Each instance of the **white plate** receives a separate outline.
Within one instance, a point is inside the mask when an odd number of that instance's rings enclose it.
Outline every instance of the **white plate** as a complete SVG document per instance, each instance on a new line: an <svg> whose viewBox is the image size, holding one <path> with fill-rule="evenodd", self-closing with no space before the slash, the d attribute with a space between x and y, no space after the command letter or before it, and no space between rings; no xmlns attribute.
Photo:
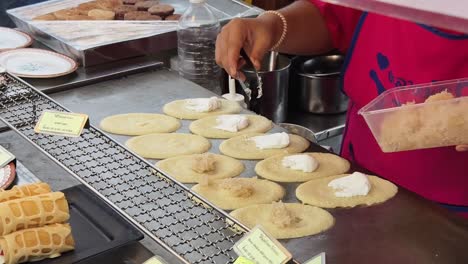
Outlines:
<svg viewBox="0 0 468 264"><path fill-rule="evenodd" d="M9 185L10 186L14 180L16 175L15 170L15 166L13 162L9 163L9 164L2 168L0 168L0 192L2 189L6 189Z"/></svg>
<svg viewBox="0 0 468 264"><path fill-rule="evenodd" d="M4 27L0 27L0 52L2 51L19 48L23 48L27 47L31 45L33 41L31 37L27 34L16 30Z"/></svg>
<svg viewBox="0 0 468 264"><path fill-rule="evenodd" d="M78 66L74 60L61 54L45 50L37 49L27 48L25 49L19 49L7 51L0 54L0 66L6 69L10 73L20 77L37 78L51 78L66 75L76 70Z"/></svg>

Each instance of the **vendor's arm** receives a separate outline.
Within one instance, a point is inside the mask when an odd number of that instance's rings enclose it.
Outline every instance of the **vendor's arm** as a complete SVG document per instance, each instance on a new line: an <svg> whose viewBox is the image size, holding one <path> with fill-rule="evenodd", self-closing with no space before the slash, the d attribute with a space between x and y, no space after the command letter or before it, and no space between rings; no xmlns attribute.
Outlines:
<svg viewBox="0 0 468 264"><path fill-rule="evenodd" d="M354 29L361 14L359 11L329 4L316 0L300 0L278 11L285 16L288 27L286 37L279 48L279 52L302 55L309 55L323 53L335 48L345 51L351 40ZM239 59L239 54L241 47L245 49L258 69L264 54L276 44L280 38L283 31L283 23L279 16L272 14L266 14L254 19L236 19L227 24L218 36L216 47L216 59L218 64L225 69L231 76L235 76L242 63Z"/></svg>
<svg viewBox="0 0 468 264"><path fill-rule="evenodd" d="M244 48L256 67L259 68L261 60L266 52L274 46L280 38L283 30L283 24L281 18L274 14L267 14L253 19L235 19L226 25L218 36L216 46L216 60L219 65L227 70L231 76L236 76L239 66L239 54L242 47ZM326 24L319 12L318 8L308 1L300 0L278 11L286 18L288 26L287 36L280 47L280 51L289 53L302 54L311 54L323 52L330 50L332 46L331 40L328 34Z"/></svg>

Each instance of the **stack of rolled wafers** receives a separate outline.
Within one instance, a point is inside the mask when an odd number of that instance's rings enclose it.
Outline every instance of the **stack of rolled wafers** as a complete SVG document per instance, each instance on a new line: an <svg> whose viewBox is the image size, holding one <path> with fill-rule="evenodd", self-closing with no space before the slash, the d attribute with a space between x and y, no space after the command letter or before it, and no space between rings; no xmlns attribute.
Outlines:
<svg viewBox="0 0 468 264"><path fill-rule="evenodd" d="M74 240L72 236L70 224L66 224L70 217L68 204L63 192L52 192L50 186L45 183L35 183L30 185L16 186L7 191L0 191L0 264L11 264L43 260L42 259L59 257L64 252L70 251L74 249Z"/></svg>

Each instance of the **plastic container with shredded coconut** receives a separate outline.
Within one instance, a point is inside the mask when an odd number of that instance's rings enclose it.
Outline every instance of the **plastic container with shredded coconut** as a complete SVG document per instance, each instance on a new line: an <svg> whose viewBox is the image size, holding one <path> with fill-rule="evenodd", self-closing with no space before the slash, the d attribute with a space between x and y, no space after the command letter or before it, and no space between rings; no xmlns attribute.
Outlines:
<svg viewBox="0 0 468 264"><path fill-rule="evenodd" d="M394 152L419 149L468 144L468 78L402 87L387 90L365 106L359 112L364 118L383 152Z"/></svg>

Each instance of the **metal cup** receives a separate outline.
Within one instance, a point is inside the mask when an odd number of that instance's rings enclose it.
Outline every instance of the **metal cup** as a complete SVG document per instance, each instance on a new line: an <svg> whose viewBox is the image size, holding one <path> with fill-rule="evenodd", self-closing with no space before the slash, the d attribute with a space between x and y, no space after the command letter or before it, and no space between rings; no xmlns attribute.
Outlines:
<svg viewBox="0 0 468 264"><path fill-rule="evenodd" d="M273 56L266 54L265 58L276 58L276 60L268 59L264 59L262 62L261 69L258 71L262 79L263 85L262 84L263 94L260 98L258 98L257 79L255 72L252 68L244 67L242 70L246 77L246 86L252 90L252 95L249 104L249 109L257 113L270 119L276 123L280 123L286 121L287 114L289 71L291 63L290 59L283 55Z"/></svg>

